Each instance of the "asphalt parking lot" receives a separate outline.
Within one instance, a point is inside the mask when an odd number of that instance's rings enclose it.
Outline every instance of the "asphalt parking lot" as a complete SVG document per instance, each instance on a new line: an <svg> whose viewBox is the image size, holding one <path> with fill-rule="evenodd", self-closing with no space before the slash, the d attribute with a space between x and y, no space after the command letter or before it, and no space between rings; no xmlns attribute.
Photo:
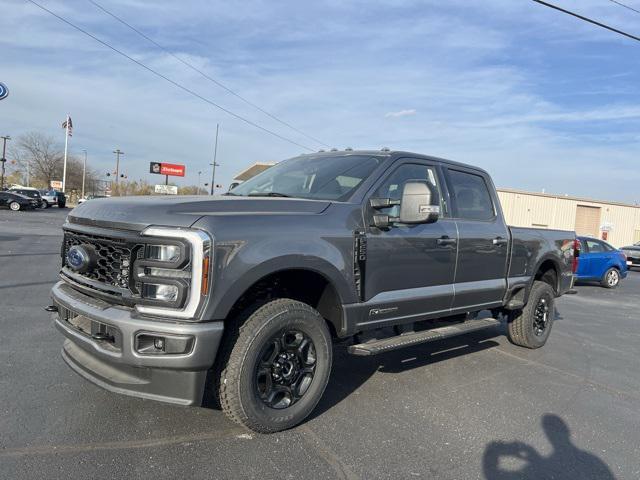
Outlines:
<svg viewBox="0 0 640 480"><path fill-rule="evenodd" d="M579 286L578 293L558 300L558 314L549 343L540 350L526 350L509 344L502 328L370 358L349 356L337 347L331 382L320 405L308 421L296 429L269 436L252 434L229 422L220 411L209 408L187 408L121 396L87 383L69 369L59 355L62 339L41 307L47 304L49 289L56 280L59 263L60 227L68 210L51 209L31 212L0 212L0 477L9 479L56 478L315 478L562 479L640 479L640 272L632 272L616 291L593 286Z"/></svg>

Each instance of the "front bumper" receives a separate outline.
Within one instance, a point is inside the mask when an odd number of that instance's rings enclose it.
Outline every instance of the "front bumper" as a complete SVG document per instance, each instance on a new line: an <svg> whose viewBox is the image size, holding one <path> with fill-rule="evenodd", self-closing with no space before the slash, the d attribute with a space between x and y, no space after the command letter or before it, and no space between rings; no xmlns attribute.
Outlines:
<svg viewBox="0 0 640 480"><path fill-rule="evenodd" d="M207 373L213 364L223 334L223 322L209 322L195 323L158 321L136 318L130 308L112 305L79 292L61 280L52 288L52 300L59 310L67 309L87 324L98 325L114 333L115 343L95 338L68 321L59 313L54 314L55 327L68 339L64 342L62 357L72 369L88 380L108 390L128 395L186 405L199 405L202 401ZM190 339L190 349L185 354L142 354L135 350L136 336L140 333L153 334L159 336L176 336Z"/></svg>

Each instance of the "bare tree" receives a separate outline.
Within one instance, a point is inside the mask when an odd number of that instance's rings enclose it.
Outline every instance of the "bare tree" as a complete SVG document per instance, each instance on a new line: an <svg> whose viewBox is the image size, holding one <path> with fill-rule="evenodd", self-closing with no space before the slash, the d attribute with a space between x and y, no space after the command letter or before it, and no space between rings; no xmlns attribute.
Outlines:
<svg viewBox="0 0 640 480"><path fill-rule="evenodd" d="M11 152L21 171L25 172L29 169L30 177L42 186L46 187L50 186L51 180L60 180L62 175L63 154L61 149L52 137L34 131L19 136L14 147Z"/></svg>

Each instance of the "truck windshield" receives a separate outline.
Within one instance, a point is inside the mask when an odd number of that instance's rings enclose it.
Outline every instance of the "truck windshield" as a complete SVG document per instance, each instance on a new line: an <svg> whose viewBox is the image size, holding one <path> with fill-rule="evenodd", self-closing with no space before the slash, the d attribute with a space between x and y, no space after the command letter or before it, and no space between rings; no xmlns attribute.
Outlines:
<svg viewBox="0 0 640 480"><path fill-rule="evenodd" d="M232 190L229 194L244 196L278 196L341 201L347 200L358 186L368 177L383 160L383 157L378 157L367 155L350 155L334 156L315 155L297 157L281 162L238 186Z"/></svg>

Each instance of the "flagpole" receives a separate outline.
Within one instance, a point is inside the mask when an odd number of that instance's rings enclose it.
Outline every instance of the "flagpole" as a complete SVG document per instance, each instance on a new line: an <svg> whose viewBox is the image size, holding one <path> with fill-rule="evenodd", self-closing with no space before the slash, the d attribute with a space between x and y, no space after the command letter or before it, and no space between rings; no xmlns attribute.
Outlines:
<svg viewBox="0 0 640 480"><path fill-rule="evenodd" d="M62 192L65 193L66 183L67 160L68 152L68 147L69 129L70 117L68 113L66 121L65 136L64 158L63 171L62 188Z"/></svg>

